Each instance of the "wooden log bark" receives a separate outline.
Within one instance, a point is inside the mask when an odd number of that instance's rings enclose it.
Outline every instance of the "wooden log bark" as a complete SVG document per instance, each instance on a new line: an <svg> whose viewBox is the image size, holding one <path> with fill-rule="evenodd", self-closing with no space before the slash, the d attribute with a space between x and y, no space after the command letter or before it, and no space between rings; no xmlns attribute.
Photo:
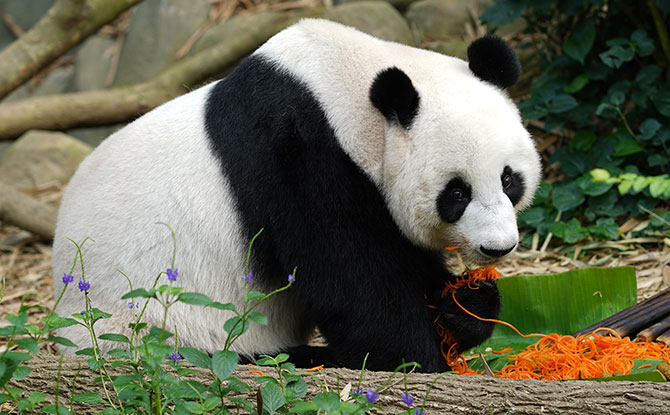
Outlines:
<svg viewBox="0 0 670 415"><path fill-rule="evenodd" d="M57 0L45 15L36 25L0 53L0 99L5 96L28 80L40 70L94 33L101 27L115 18L124 11L143 0Z"/></svg>
<svg viewBox="0 0 670 415"><path fill-rule="evenodd" d="M4 222L24 229L46 240L52 240L54 235L57 213L57 209L21 192L6 184L0 182L0 222Z"/></svg>
<svg viewBox="0 0 670 415"><path fill-rule="evenodd" d="M186 92L192 87L215 73L245 57L277 32L296 20L283 13L270 13L265 24L260 24L245 28L243 32L227 40L180 61L154 79L140 84L100 91L91 91L31 98L14 103L0 104L0 139L12 138L30 129L43 129L47 130L64 129L82 125L102 125L130 120L177 96Z"/></svg>
<svg viewBox="0 0 670 415"><path fill-rule="evenodd" d="M637 382L551 381L517 380L463 376L449 374L439 379L430 393L425 410L427 414L448 414L455 413L478 414L580 414L670 414L670 383ZM91 392L101 392L100 383L96 382L97 375L89 371L84 358L64 357L60 370L60 395L64 404L72 389L72 380L77 376L74 393ZM27 391L38 391L52 395L56 389L58 366L58 356L46 355L28 362L32 369L29 376L11 385ZM359 371L344 369L326 369L312 373L332 390L337 390L337 384L342 388L349 382L356 387L360 375ZM401 401L400 395L404 390L400 374L395 376L400 382L381 394L378 403L385 413L397 413L408 409ZM436 374L408 374L407 388L415 397L415 403L420 403ZM366 371L363 377L363 388L379 388L389 377L390 373ZM239 365L234 376L250 385L252 389L250 399L253 403L258 386L253 380L259 375L249 373L249 367ZM80 413L95 413L105 406L82 405L74 411ZM208 385L212 378L206 371L200 370L192 378ZM304 377L309 386L309 395L313 396L320 391L316 381L310 377ZM269 369L266 374L273 373ZM77 374L79 368L84 368Z"/></svg>

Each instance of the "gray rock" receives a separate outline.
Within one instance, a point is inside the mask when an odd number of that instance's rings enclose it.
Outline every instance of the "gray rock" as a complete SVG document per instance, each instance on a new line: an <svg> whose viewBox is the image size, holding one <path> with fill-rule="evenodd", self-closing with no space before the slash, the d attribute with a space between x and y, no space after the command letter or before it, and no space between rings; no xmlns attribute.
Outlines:
<svg viewBox="0 0 670 415"><path fill-rule="evenodd" d="M364 32L382 39L398 42L414 46L416 43L409 27L407 23L397 10L387 2L381 1L362 1L343 4L327 9L324 13L323 17L330 20L354 27Z"/></svg>
<svg viewBox="0 0 670 415"><path fill-rule="evenodd" d="M128 123L119 123L110 125L91 127L86 127L74 128L66 131L66 134L70 135L92 147L96 147L109 136L127 124Z"/></svg>
<svg viewBox="0 0 670 415"><path fill-rule="evenodd" d="M390 4L397 9L402 12L406 10L409 6L409 5L418 0L385 0ZM350 3L354 2L367 1L368 0L335 0L333 4L339 4Z"/></svg>
<svg viewBox="0 0 670 415"><path fill-rule="evenodd" d="M85 41L76 53L75 64L74 89L78 91L100 90L105 88L108 75L110 70L112 70L112 59L116 44L116 40L106 36L94 35Z"/></svg>
<svg viewBox="0 0 670 415"><path fill-rule="evenodd" d="M419 32L422 37L434 38L438 38L461 35L465 33L465 24L473 20L467 7L473 2L470 0L421 0L410 5L406 13L406 17L411 27Z"/></svg>
<svg viewBox="0 0 670 415"><path fill-rule="evenodd" d="M0 14L5 13L12 17L20 28L27 31L42 17L56 0L2 0L0 3ZM15 40L15 36L7 27L4 22L0 22L0 50L7 46Z"/></svg>
<svg viewBox="0 0 670 415"><path fill-rule="evenodd" d="M91 147L63 133L34 130L24 134L9 147L0 157L0 176L1 180L17 189L29 189L38 187L55 181L65 183L74 173L80 162L92 151Z"/></svg>
<svg viewBox="0 0 670 415"><path fill-rule="evenodd" d="M428 49L435 51L448 56L452 56L467 60L467 49L470 43L462 40L447 40L434 43L428 44Z"/></svg>
<svg viewBox="0 0 670 415"><path fill-rule="evenodd" d="M128 33L121 53L119 67L114 86L124 86L139 83L152 78L166 68L177 59L176 54L196 31L207 22L211 3L207 0L148 0L139 5L132 17Z"/></svg>

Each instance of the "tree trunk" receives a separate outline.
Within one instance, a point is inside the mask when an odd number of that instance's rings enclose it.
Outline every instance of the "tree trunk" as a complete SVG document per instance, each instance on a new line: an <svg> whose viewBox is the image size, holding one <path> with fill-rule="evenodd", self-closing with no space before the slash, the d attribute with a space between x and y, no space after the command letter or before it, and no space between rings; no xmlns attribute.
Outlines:
<svg viewBox="0 0 670 415"><path fill-rule="evenodd" d="M0 100L28 80L46 66L94 33L101 27L141 0L58 0L34 27L6 48L0 54Z"/></svg>
<svg viewBox="0 0 670 415"><path fill-rule="evenodd" d="M451 375L442 376L431 389L425 409L426 414L447 414L456 413L479 414L562 414L670 414L670 383L637 382L551 381L517 380ZM85 358L63 357L60 373L60 403L65 404L72 390L72 380L76 377L75 393L92 392L103 393L99 382L95 381L98 376L88 370ZM21 388L27 392L38 391L51 395L55 393L59 368L58 356L45 355L28 362L32 369L29 376L19 381L12 381L12 386ZM356 388L361 372L345 369L326 369L312 373L331 390L343 389L349 382ZM397 413L407 409L399 397L404 390L401 374L396 374L391 388L381 393L378 402L384 413ZM423 398L437 375L413 373L407 376L407 389L415 398L415 407L420 406ZM365 371L361 387L377 389L390 377L390 373ZM253 380L259 375L248 373L251 368L239 365L233 376L251 385L252 391L248 399L254 402L258 386ZM75 413L92 413L104 409L104 404L92 405L77 404ZM189 378L208 385L212 379L208 372L200 369L197 374ZM304 376L310 388L307 396L314 396L321 388L311 376ZM112 375L124 374L120 369L113 369ZM274 370L265 370L266 375L272 375ZM84 368L77 374L78 368Z"/></svg>

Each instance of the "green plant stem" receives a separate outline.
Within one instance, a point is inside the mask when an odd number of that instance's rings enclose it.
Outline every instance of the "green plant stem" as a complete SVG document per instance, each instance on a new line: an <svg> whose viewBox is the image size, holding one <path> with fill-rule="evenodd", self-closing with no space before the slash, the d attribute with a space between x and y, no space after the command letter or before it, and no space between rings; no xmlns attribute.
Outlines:
<svg viewBox="0 0 670 415"><path fill-rule="evenodd" d="M654 2L654 0L647 0L647 4L649 8L653 18L654 22L664 54L668 64L666 67L670 64L670 39L667 28L666 24L660 11Z"/></svg>
<svg viewBox="0 0 670 415"><path fill-rule="evenodd" d="M74 375L72 380L72 384L70 400L70 413L74 413L73 404L74 406L74 399L76 382L79 375L81 371L82 367L81 368L81 363L78 363L78 368Z"/></svg>
<svg viewBox="0 0 670 415"><path fill-rule="evenodd" d="M293 283L290 283L273 291L266 295L253 305L253 306L247 310L248 302L245 297L245 301L242 315L241 316L242 318L235 323L228 334L227 338L225 343L224 350L229 350L230 346L241 336L241 334L231 338L233 332L234 334L234 330L238 325L241 320L245 322L242 324L246 324L246 316L257 307L272 296L288 289Z"/></svg>

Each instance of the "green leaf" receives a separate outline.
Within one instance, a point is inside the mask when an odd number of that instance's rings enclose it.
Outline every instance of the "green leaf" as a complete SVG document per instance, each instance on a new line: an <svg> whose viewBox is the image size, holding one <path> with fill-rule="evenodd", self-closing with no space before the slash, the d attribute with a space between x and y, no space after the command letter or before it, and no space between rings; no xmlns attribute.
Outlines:
<svg viewBox="0 0 670 415"><path fill-rule="evenodd" d="M92 404L96 403L103 402L103 400L100 395L99 393L93 392L86 392L88 393L83 393L75 394L72 398L74 402L79 402Z"/></svg>
<svg viewBox="0 0 670 415"><path fill-rule="evenodd" d="M572 96L565 94L560 94L550 99L548 103L548 108L549 112L554 113L562 113L570 110L578 106L577 101Z"/></svg>
<svg viewBox="0 0 670 415"><path fill-rule="evenodd" d="M589 82L589 78L586 72L578 75L569 82L563 89L563 91L569 94L573 94L581 90Z"/></svg>
<svg viewBox="0 0 670 415"><path fill-rule="evenodd" d="M606 240L614 240L618 239L618 225L615 223L613 218L598 218L595 225L588 228L590 233L596 236Z"/></svg>
<svg viewBox="0 0 670 415"><path fill-rule="evenodd" d="M656 107L659 112L666 117L670 117L670 86L666 86L658 91L655 95L652 96L652 101Z"/></svg>
<svg viewBox="0 0 670 415"><path fill-rule="evenodd" d="M209 296L200 293L192 292L186 292L179 294L177 300L184 303L194 305L206 306L214 302L208 297Z"/></svg>
<svg viewBox="0 0 670 415"><path fill-rule="evenodd" d="M42 411L46 413L60 415L70 415L70 412L68 408L62 405L62 404L57 406L54 404L49 404L41 408Z"/></svg>
<svg viewBox="0 0 670 415"><path fill-rule="evenodd" d="M590 175L586 174L582 176L576 181L578 185L581 190L585 195L594 196L598 196L603 194L607 192L613 185L613 183L602 181L597 181L592 179L593 170ZM597 174L601 172L595 173Z"/></svg>
<svg viewBox="0 0 670 415"><path fill-rule="evenodd" d="M268 321L267 316L261 313L257 312L250 312L247 316L248 320L249 320L261 325L267 325Z"/></svg>
<svg viewBox="0 0 670 415"><path fill-rule="evenodd" d="M208 307L215 308L221 310L226 310L235 312L236 308L234 304L230 303L225 303L225 304L218 302L213 301L205 306Z"/></svg>
<svg viewBox="0 0 670 415"><path fill-rule="evenodd" d="M315 403L311 402L298 401L293 403L293 405L289 411L289 413L297 413L301 414L314 412L318 411L319 407Z"/></svg>
<svg viewBox="0 0 670 415"><path fill-rule="evenodd" d="M265 297L267 295L266 294L256 291L250 291L247 293L247 297L246 297L248 301L254 301L259 300Z"/></svg>
<svg viewBox="0 0 670 415"><path fill-rule="evenodd" d="M532 227L536 227L547 220L546 209L543 207L534 207L524 211L520 213L518 217L518 221L520 225L527 225Z"/></svg>
<svg viewBox="0 0 670 415"><path fill-rule="evenodd" d="M599 169L593 169L590 173L594 181L604 181L608 180L611 176L609 172L607 170L597 168Z"/></svg>
<svg viewBox="0 0 670 415"><path fill-rule="evenodd" d="M286 397L289 401L302 398L307 395L308 388L306 383L304 379L298 376L292 376L289 380L287 377L286 389Z"/></svg>
<svg viewBox="0 0 670 415"><path fill-rule="evenodd" d="M69 347L78 347L75 343L68 339L64 337L62 337L50 335L47 340L52 341L58 344Z"/></svg>
<svg viewBox="0 0 670 415"><path fill-rule="evenodd" d="M576 28L574 32L563 44L563 49L566 54L583 65L585 57L592 48L595 38L595 26L593 20L589 19Z"/></svg>
<svg viewBox="0 0 670 415"><path fill-rule="evenodd" d="M238 336L244 333L248 328L249 324L239 316L236 316L227 320L224 324L224 330L232 336Z"/></svg>
<svg viewBox="0 0 670 415"><path fill-rule="evenodd" d="M32 392L28 397L28 401L32 404L34 405L44 401L47 397L48 395L45 394L40 392Z"/></svg>
<svg viewBox="0 0 670 415"><path fill-rule="evenodd" d="M563 273L543 275L516 276L498 279L498 286L501 298L501 311L499 319L511 323L523 333L547 333L572 334L634 304L636 300L636 284L635 269L631 267L619 267L617 268L582 268ZM488 347L498 350L514 344L521 346L533 343L537 338L524 339L506 326L496 325L492 337L475 350L484 350Z"/></svg>
<svg viewBox="0 0 670 415"><path fill-rule="evenodd" d="M9 381L12 377L15 371L19 364L20 363L12 360L6 360L2 359L4 360L0 360L0 387L4 387Z"/></svg>
<svg viewBox="0 0 670 415"><path fill-rule="evenodd" d="M631 188L634 182L633 180L622 180L618 185L618 190L621 195L623 195L627 193Z"/></svg>
<svg viewBox="0 0 670 415"><path fill-rule="evenodd" d="M21 380L25 378L30 374L31 368L28 366L18 366L14 372L13 376L15 380Z"/></svg>
<svg viewBox="0 0 670 415"><path fill-rule="evenodd" d="M34 354L38 354L39 352L39 346L37 342L33 338L25 337L27 338L23 338L16 340L16 344L22 348Z"/></svg>
<svg viewBox="0 0 670 415"><path fill-rule="evenodd" d="M130 343L130 342L129 338L122 334L109 333L105 333L97 337L102 340L107 340L117 342L126 343Z"/></svg>
<svg viewBox="0 0 670 415"><path fill-rule="evenodd" d="M131 291L125 294L121 297L121 299L144 298L156 298L156 291L155 289L147 290L143 288L139 288Z"/></svg>
<svg viewBox="0 0 670 415"><path fill-rule="evenodd" d="M651 181L651 178L639 176L633 182L633 191L634 193L638 193L648 186Z"/></svg>
<svg viewBox="0 0 670 415"><path fill-rule="evenodd" d="M273 383L267 383L259 388L260 389L263 401L263 409L267 411L271 414L273 414L286 403L283 393L280 387Z"/></svg>
<svg viewBox="0 0 670 415"><path fill-rule="evenodd" d="M644 57L651 55L654 52L655 48L654 42L649 38L644 30L639 29L632 32L631 38L633 45L639 56Z"/></svg>
<svg viewBox="0 0 670 415"><path fill-rule="evenodd" d="M634 80L634 84L645 87L650 85L656 81L660 75L662 71L657 65L651 65L646 66L639 71Z"/></svg>
<svg viewBox="0 0 670 415"><path fill-rule="evenodd" d="M642 140L649 140L654 137L661 127L661 125L656 119L650 118L641 123L640 128L639 126L640 131L639 138Z"/></svg>
<svg viewBox="0 0 670 415"><path fill-rule="evenodd" d="M618 157L626 156L634 154L646 151L642 146L640 146L634 139L630 138L620 142L616 145L614 154L611 156Z"/></svg>
<svg viewBox="0 0 670 415"><path fill-rule="evenodd" d="M212 369L216 375L220 380L228 379L233 372L237 366L239 359L238 354L232 351L222 350L223 351L218 351L213 354L211 363Z"/></svg>
<svg viewBox="0 0 670 415"><path fill-rule="evenodd" d="M212 362L210 357L205 353L197 349L188 347L180 347L179 352L185 360L197 367L205 368L210 370Z"/></svg>
<svg viewBox="0 0 670 415"><path fill-rule="evenodd" d="M489 25L500 26L513 22L519 18L527 6L523 2L512 0L498 0L490 7L483 12L479 17L479 19L485 22Z"/></svg>
<svg viewBox="0 0 670 415"><path fill-rule="evenodd" d="M670 179L661 177L653 177L649 189L650 195L655 198L660 198L670 187Z"/></svg>
<svg viewBox="0 0 670 415"><path fill-rule="evenodd" d="M585 197L581 190L575 182L564 183L556 184L553 190L553 205L560 211L568 211L581 205L584 201Z"/></svg>
<svg viewBox="0 0 670 415"><path fill-rule="evenodd" d="M558 237L562 239L566 242L572 244L577 242L585 238L589 235L588 229L581 226L580 222L576 218L572 218L571 220L566 223L559 222L557 223L553 223L548 229Z"/></svg>
<svg viewBox="0 0 670 415"><path fill-rule="evenodd" d="M570 142L570 146L578 150L583 151L588 151L591 147L597 140L597 138L594 132L590 130L582 130L577 132Z"/></svg>
<svg viewBox="0 0 670 415"><path fill-rule="evenodd" d="M340 407L340 400L339 395L335 392L330 391L328 392L323 392L316 395L314 399L314 404L316 404L319 409L329 412L336 410Z"/></svg>
<svg viewBox="0 0 670 415"><path fill-rule="evenodd" d="M620 68L624 63L632 60L635 56L635 52L633 48L616 45L604 52L599 54L599 56L603 62L608 66L612 68Z"/></svg>

